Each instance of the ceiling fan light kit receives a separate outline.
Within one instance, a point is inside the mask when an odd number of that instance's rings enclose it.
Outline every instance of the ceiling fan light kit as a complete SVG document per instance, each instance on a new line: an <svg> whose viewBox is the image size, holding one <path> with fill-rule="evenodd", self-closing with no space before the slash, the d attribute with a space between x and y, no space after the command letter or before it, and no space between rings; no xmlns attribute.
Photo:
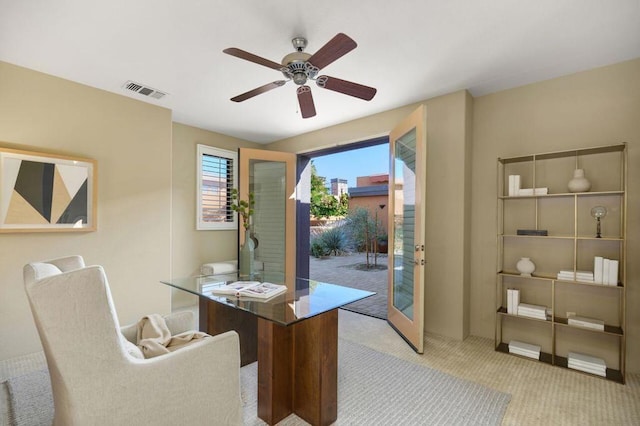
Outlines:
<svg viewBox="0 0 640 426"><path fill-rule="evenodd" d="M377 91L375 88L344 80L324 75L318 76L321 69L327 66L357 47L356 42L343 33L339 33L313 55L303 52L307 45L307 40L302 37L296 37L291 41L295 51L285 56L279 64L237 48L227 48L222 51L227 54L280 71L286 79L272 82L231 98L235 102L241 102L263 93L282 86L288 81L292 81L299 86L296 92L302 117L309 118L316 115L311 88L305 84L310 80L315 81L318 87L347 95L368 101L374 97Z"/></svg>

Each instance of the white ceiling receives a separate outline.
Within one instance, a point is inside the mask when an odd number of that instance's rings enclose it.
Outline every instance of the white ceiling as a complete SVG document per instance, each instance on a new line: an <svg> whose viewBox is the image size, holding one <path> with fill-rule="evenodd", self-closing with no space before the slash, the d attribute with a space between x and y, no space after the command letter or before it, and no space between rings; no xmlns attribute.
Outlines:
<svg viewBox="0 0 640 426"><path fill-rule="evenodd" d="M0 56L1 60L172 109L174 121L264 144L465 88L477 96L583 70L640 57L640 0L315 0L0 0ZM229 98L283 77L277 71L224 54L223 48L236 47L277 62L293 50L290 40L297 35L308 38L307 52L312 54L340 31L357 41L359 47L323 69L321 73L378 88L378 93L370 103L311 85L318 115L305 120L299 116L294 82L241 103L230 102ZM159 101L121 89L128 79L170 94Z"/></svg>

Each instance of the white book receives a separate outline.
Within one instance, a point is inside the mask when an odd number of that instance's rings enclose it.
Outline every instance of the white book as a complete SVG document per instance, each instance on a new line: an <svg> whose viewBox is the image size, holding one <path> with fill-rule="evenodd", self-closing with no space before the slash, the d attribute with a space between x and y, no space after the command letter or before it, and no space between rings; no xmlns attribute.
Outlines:
<svg viewBox="0 0 640 426"><path fill-rule="evenodd" d="M609 277L608 281L609 285L616 286L617 286L618 282L618 275L619 261L615 260L610 260L609 265Z"/></svg>
<svg viewBox="0 0 640 426"><path fill-rule="evenodd" d="M591 371L600 371L605 372L606 370L606 366L604 365L587 363L570 359L569 358L568 363L568 364L577 368L587 369Z"/></svg>
<svg viewBox="0 0 640 426"><path fill-rule="evenodd" d="M606 366L595 364L587 363L570 359L568 362L570 364L577 367L586 368L595 371L606 371Z"/></svg>
<svg viewBox="0 0 640 426"><path fill-rule="evenodd" d="M541 347L540 346L528 343L515 340L511 340L509 343L509 347L512 348L519 349L524 351L535 352L540 352Z"/></svg>
<svg viewBox="0 0 640 426"><path fill-rule="evenodd" d="M508 178L508 196L514 196L515 192L515 186L514 188L515 182L515 175L509 175Z"/></svg>
<svg viewBox="0 0 640 426"><path fill-rule="evenodd" d="M603 365L587 363L579 361L573 360L568 360L568 364L580 368L588 369L592 371L606 371L606 366Z"/></svg>
<svg viewBox="0 0 640 426"><path fill-rule="evenodd" d="M514 178L514 194L512 195L516 196L518 195L521 185L521 176L519 175L515 175Z"/></svg>
<svg viewBox="0 0 640 426"><path fill-rule="evenodd" d="M524 317L542 320L546 320L546 315L545 315L530 313L519 311L518 315L522 317Z"/></svg>
<svg viewBox="0 0 640 426"><path fill-rule="evenodd" d="M573 316L568 319L568 324L575 326L588 328L600 330L604 330L604 321L597 319L590 318L577 316Z"/></svg>
<svg viewBox="0 0 640 426"><path fill-rule="evenodd" d="M594 259L594 282L597 283L602 283L603 281L603 257L597 256Z"/></svg>
<svg viewBox="0 0 640 426"><path fill-rule="evenodd" d="M515 289L511 289L511 312L508 312L513 315L517 315L517 311L519 302L519 290Z"/></svg>
<svg viewBox="0 0 640 426"><path fill-rule="evenodd" d="M582 278L593 279L594 277L594 273L590 271L576 271L576 278Z"/></svg>
<svg viewBox="0 0 640 426"><path fill-rule="evenodd" d="M568 352L568 360L586 364L591 364L607 368L605 362L603 359L593 356L575 352Z"/></svg>
<svg viewBox="0 0 640 426"><path fill-rule="evenodd" d="M570 280L570 281L574 280L575 277L573 273L569 274L565 273L558 273L557 278L563 280Z"/></svg>
<svg viewBox="0 0 640 426"><path fill-rule="evenodd" d="M509 352L515 354L531 358L538 359L540 358L540 346L518 341L512 339L509 344Z"/></svg>
<svg viewBox="0 0 640 426"><path fill-rule="evenodd" d="M517 349L512 349L510 348L509 352L513 354L516 354L521 356L528 357L534 359L539 359L540 357L540 353L529 352L527 351L521 351Z"/></svg>
<svg viewBox="0 0 640 426"><path fill-rule="evenodd" d="M519 309L521 308L525 310L536 311L542 312L542 313L546 312L546 306L537 305L522 303L519 304Z"/></svg>
<svg viewBox="0 0 640 426"><path fill-rule="evenodd" d="M544 187L542 188L523 188L519 189L518 194L520 196L544 195L548 195L548 188Z"/></svg>
<svg viewBox="0 0 640 426"><path fill-rule="evenodd" d="M225 295L234 296L239 298L246 297L250 297L262 299L268 299L288 291L286 285L280 285L267 282L251 281L238 281L227 284L226 282L222 282L217 285L212 285L206 289L214 295Z"/></svg>
<svg viewBox="0 0 640 426"><path fill-rule="evenodd" d="M609 285L609 281L610 259L605 258L603 261L602 283L602 284Z"/></svg>
<svg viewBox="0 0 640 426"><path fill-rule="evenodd" d="M507 300L506 304L507 308L507 314L512 314L513 308L513 304L512 306L513 300L513 293L512 295L513 290L511 289L507 289Z"/></svg>
<svg viewBox="0 0 640 426"><path fill-rule="evenodd" d="M569 363L568 366L569 368L596 375L603 377L606 377L606 369L604 370L598 369L594 369L587 367L582 366Z"/></svg>
<svg viewBox="0 0 640 426"><path fill-rule="evenodd" d="M543 187L539 188L535 188L534 190L534 194L537 195L547 195L548 193L548 187Z"/></svg>

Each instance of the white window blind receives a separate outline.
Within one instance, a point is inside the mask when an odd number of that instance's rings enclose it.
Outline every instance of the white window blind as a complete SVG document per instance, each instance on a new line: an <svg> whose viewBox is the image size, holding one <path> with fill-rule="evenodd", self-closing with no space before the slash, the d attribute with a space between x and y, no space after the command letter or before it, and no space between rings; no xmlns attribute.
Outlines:
<svg viewBox="0 0 640 426"><path fill-rule="evenodd" d="M237 185L237 153L204 145L198 145L198 155L197 198L198 202L197 215L197 229L201 230L228 229L237 229L237 215L231 210L231 190Z"/></svg>

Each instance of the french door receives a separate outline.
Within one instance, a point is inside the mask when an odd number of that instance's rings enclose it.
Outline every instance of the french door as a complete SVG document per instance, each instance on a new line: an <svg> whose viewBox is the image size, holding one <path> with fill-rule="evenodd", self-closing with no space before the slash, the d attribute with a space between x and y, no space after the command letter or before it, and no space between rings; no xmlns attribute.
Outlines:
<svg viewBox="0 0 640 426"><path fill-rule="evenodd" d="M287 285L296 275L295 265L296 256L296 155L291 153L245 148L239 148L239 197L245 201L251 191L254 195L255 200L254 213L252 219L251 230L257 244L255 250L255 258L264 265L264 272L272 275L283 274L287 279ZM240 225L239 242L244 242L244 228Z"/></svg>
<svg viewBox="0 0 640 426"><path fill-rule="evenodd" d="M390 152L389 206L389 269L387 310L388 321L418 353L423 353L424 337L425 224L426 172L426 109L424 104L401 122L391 133L389 138Z"/></svg>

